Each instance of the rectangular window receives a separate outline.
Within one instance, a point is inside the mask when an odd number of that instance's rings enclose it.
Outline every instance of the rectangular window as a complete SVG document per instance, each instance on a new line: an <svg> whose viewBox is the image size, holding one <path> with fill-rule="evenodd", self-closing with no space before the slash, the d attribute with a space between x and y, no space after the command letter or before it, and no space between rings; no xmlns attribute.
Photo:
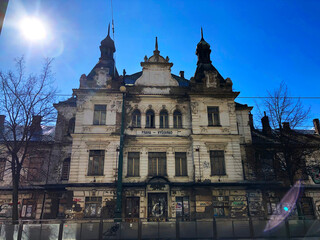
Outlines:
<svg viewBox="0 0 320 240"><path fill-rule="evenodd" d="M85 217L92 217L92 218L96 217L100 217L101 212L102 198L103 197L86 197L85 200L85 206L84 213Z"/></svg>
<svg viewBox="0 0 320 240"><path fill-rule="evenodd" d="M211 170L211 175L224 175L226 174L225 170L225 166L224 151L220 150L216 151L210 151Z"/></svg>
<svg viewBox="0 0 320 240"><path fill-rule="evenodd" d="M229 216L230 211L229 202L229 197L227 196L214 196L213 199L213 204L214 216L217 217L222 217Z"/></svg>
<svg viewBox="0 0 320 240"><path fill-rule="evenodd" d="M88 171L88 175L93 176L99 175L103 175L104 163L105 151L103 150L90 150L89 154Z"/></svg>
<svg viewBox="0 0 320 240"><path fill-rule="evenodd" d="M94 114L93 125L105 125L106 123L106 105L94 105Z"/></svg>
<svg viewBox="0 0 320 240"><path fill-rule="evenodd" d="M271 152L266 152L268 151L261 153L257 152L256 151L255 156L257 163L257 164L261 163L261 177L265 180L267 181L274 180L276 176L275 177L274 164L274 154Z"/></svg>
<svg viewBox="0 0 320 240"><path fill-rule="evenodd" d="M267 199L267 211L268 215L274 215L274 214L276 215L281 214L281 210L278 205L279 205L279 198L275 198L271 197L272 198Z"/></svg>
<svg viewBox="0 0 320 240"><path fill-rule="evenodd" d="M154 176L165 176L166 174L166 153L164 152L151 152L148 154L149 170L149 175Z"/></svg>
<svg viewBox="0 0 320 240"><path fill-rule="evenodd" d="M302 215L305 216L313 216L314 214L312 199L311 197L302 197L299 202L300 207Z"/></svg>
<svg viewBox="0 0 320 240"><path fill-rule="evenodd" d="M184 152L176 152L175 155L175 175L178 176L187 176L187 160L186 153Z"/></svg>
<svg viewBox="0 0 320 240"><path fill-rule="evenodd" d="M69 180L70 164L70 158L68 158L63 161L62 169L61 180Z"/></svg>
<svg viewBox="0 0 320 240"><path fill-rule="evenodd" d="M208 117L208 125L211 126L219 126L220 124L219 111L219 107L207 107Z"/></svg>
<svg viewBox="0 0 320 240"><path fill-rule="evenodd" d="M190 214L189 201L189 197L176 197L176 216L177 218L181 218L183 220L189 220Z"/></svg>
<svg viewBox="0 0 320 240"><path fill-rule="evenodd" d="M43 167L43 162L44 162L42 158L33 158L29 159L29 164L27 178L28 181L41 181L44 175L42 167Z"/></svg>
<svg viewBox="0 0 320 240"><path fill-rule="evenodd" d="M129 218L139 218L139 214L140 198L138 197L130 197L126 198L126 217Z"/></svg>
<svg viewBox="0 0 320 240"><path fill-rule="evenodd" d="M0 158L0 180L3 180L4 176L6 163L6 159L4 158Z"/></svg>
<svg viewBox="0 0 320 240"><path fill-rule="evenodd" d="M128 155L128 161L127 172L127 176L139 176L139 171L140 153L138 152L129 152Z"/></svg>

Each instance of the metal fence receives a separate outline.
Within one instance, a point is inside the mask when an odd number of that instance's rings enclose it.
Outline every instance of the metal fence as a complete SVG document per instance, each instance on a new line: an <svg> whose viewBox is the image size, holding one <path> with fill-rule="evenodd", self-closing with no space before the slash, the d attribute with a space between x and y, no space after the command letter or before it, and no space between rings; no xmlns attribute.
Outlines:
<svg viewBox="0 0 320 240"><path fill-rule="evenodd" d="M282 239L320 239L320 220L288 220L284 221L276 228L267 232L263 232L267 222L266 220L244 220L218 219L195 221L175 221L175 219L170 219L166 222L149 222L144 219L140 219L134 222L126 222L115 223L111 220L102 220L60 221L24 221L16 225L5 223L1 223L0 239L11 240L77 240L126 239L260 239L258 240L275 238Z"/></svg>

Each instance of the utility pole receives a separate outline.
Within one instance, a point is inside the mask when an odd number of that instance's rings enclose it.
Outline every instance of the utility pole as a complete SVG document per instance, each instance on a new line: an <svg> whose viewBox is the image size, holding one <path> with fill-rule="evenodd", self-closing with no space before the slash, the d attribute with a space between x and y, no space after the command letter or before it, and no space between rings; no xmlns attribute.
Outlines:
<svg viewBox="0 0 320 240"><path fill-rule="evenodd" d="M123 162L123 155L124 139L125 119L125 99L126 89L124 81L125 73L125 69L123 72L123 80L121 88L120 86L120 91L122 94L122 107L121 120L120 141L119 153L118 168L118 174L117 187L116 194L117 198L116 203L115 217L114 221L117 222L121 222L122 220L122 182Z"/></svg>

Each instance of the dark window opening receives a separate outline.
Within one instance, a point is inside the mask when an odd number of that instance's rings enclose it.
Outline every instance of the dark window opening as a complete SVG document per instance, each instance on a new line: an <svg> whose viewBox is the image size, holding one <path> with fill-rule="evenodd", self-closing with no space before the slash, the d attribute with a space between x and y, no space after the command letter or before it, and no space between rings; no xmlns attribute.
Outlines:
<svg viewBox="0 0 320 240"><path fill-rule="evenodd" d="M220 150L216 151L210 151L211 170L211 175L226 175L225 168L225 164L224 151Z"/></svg>
<svg viewBox="0 0 320 240"><path fill-rule="evenodd" d="M182 128L182 115L180 111L179 110L175 110L173 114L174 128Z"/></svg>
<svg viewBox="0 0 320 240"><path fill-rule="evenodd" d="M186 153L184 152L176 152L175 155L175 175L178 176L187 176L187 160Z"/></svg>
<svg viewBox="0 0 320 240"><path fill-rule="evenodd" d="M154 122L155 118L154 111L150 109L146 112L146 128L154 128L155 126L155 120Z"/></svg>
<svg viewBox="0 0 320 240"><path fill-rule="evenodd" d="M61 180L69 180L70 164L70 158L66 158L66 160L65 158L63 162L62 169Z"/></svg>
<svg viewBox="0 0 320 240"><path fill-rule="evenodd" d="M207 107L208 117L208 125L211 126L219 126L220 124L219 111L219 107Z"/></svg>
<svg viewBox="0 0 320 240"><path fill-rule="evenodd" d="M103 175L104 165L105 150L90 150L89 154L88 171L88 175L92 176L99 175Z"/></svg>
<svg viewBox="0 0 320 240"><path fill-rule="evenodd" d="M106 123L106 105L94 105L94 114L93 125L105 125Z"/></svg>
<svg viewBox="0 0 320 240"><path fill-rule="evenodd" d="M128 161L127 176L139 176L139 171L140 157L140 153L138 152L129 152L128 155Z"/></svg>
<svg viewBox="0 0 320 240"><path fill-rule="evenodd" d="M168 112L166 110L162 110L160 113L160 128L169 128Z"/></svg>
<svg viewBox="0 0 320 240"><path fill-rule="evenodd" d="M149 169L149 175L154 176L165 176L166 174L166 153L164 152L150 152L148 153Z"/></svg>
<svg viewBox="0 0 320 240"><path fill-rule="evenodd" d="M139 110L137 108L132 114L132 127L140 128L141 126L141 114Z"/></svg>

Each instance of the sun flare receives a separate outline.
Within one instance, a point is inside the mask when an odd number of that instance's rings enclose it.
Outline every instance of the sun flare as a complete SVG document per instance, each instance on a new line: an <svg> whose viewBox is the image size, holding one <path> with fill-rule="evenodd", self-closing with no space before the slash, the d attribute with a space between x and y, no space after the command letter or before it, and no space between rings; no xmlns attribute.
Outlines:
<svg viewBox="0 0 320 240"><path fill-rule="evenodd" d="M33 41L43 40L46 36L47 34L45 25L40 19L32 17L28 17L21 20L20 24L20 28L23 35L26 39Z"/></svg>

